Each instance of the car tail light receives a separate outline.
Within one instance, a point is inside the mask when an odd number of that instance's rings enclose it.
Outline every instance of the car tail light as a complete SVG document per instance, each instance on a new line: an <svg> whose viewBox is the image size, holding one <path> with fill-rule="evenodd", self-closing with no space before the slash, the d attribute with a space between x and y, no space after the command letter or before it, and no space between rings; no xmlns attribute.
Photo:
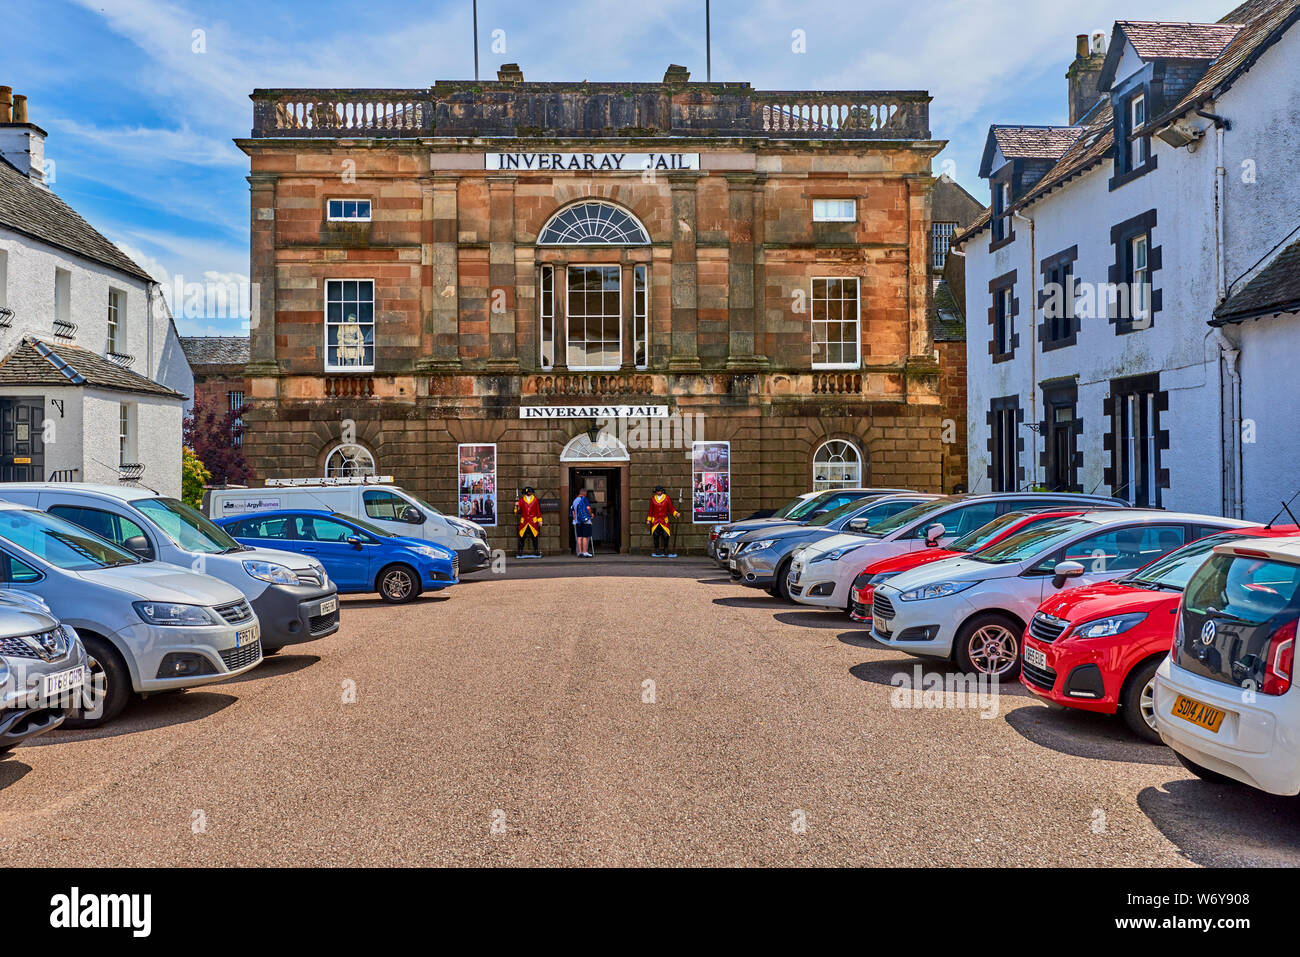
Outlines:
<svg viewBox="0 0 1300 957"><path fill-rule="evenodd" d="M1262 692L1271 695L1280 695L1286 693L1290 686L1293 667L1294 649L1297 627L1297 621L1293 619L1276 630L1271 636L1267 653Z"/></svg>

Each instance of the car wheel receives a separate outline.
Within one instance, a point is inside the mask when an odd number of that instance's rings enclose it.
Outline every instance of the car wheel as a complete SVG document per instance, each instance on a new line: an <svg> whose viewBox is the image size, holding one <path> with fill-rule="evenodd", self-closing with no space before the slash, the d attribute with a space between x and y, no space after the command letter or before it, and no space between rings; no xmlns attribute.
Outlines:
<svg viewBox="0 0 1300 957"><path fill-rule="evenodd" d="M392 603L403 603L413 600L420 592L418 579L412 569L404 565L392 565L383 569L378 576L378 592L384 601Z"/></svg>
<svg viewBox="0 0 1300 957"><path fill-rule="evenodd" d="M791 563L791 559L787 559L778 565L775 574L774 593L775 597L787 602L792 601L788 588L788 583L787 579Z"/></svg>
<svg viewBox="0 0 1300 957"><path fill-rule="evenodd" d="M129 671L117 650L107 641L100 638L83 636L83 643L90 658L88 689L82 701L89 701L89 707L69 709L67 717L61 727L67 729L88 728L95 727L110 721L119 715L129 701L133 693Z"/></svg>
<svg viewBox="0 0 1300 957"><path fill-rule="evenodd" d="M976 616L966 623L959 632L955 644L955 656L958 667L965 673L985 675L1000 682L1014 681L1020 673L1020 638L1022 630L1016 620L1007 615L990 613Z"/></svg>
<svg viewBox="0 0 1300 957"><path fill-rule="evenodd" d="M1176 750L1174 750L1175 757L1183 767L1202 780L1208 783L1238 785L1240 782L1207 768L1203 767L1187 758Z"/></svg>
<svg viewBox="0 0 1300 957"><path fill-rule="evenodd" d="M1156 658L1138 666L1127 678L1120 699L1122 715L1130 730L1138 737L1147 742L1159 744L1161 740L1155 724L1154 678L1161 660Z"/></svg>

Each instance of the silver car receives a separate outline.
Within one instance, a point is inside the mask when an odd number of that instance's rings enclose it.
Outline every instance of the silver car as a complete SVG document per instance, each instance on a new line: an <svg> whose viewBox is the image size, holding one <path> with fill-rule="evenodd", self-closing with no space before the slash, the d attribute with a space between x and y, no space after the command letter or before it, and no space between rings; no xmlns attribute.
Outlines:
<svg viewBox="0 0 1300 957"><path fill-rule="evenodd" d="M0 755L24 741L57 727L63 722L69 709L83 704L82 696L89 677L90 663L83 645L74 629L56 620L39 598L17 595L0 594Z"/></svg>
<svg viewBox="0 0 1300 957"><path fill-rule="evenodd" d="M92 726L115 718L133 695L192 687L220 681L253 668L262 660L258 619L246 599L233 585L160 562L147 562L72 523L36 509L0 504L0 585L8 589L35 594L46 602L60 621L75 628L93 661L90 699L67 719L68 726Z"/></svg>

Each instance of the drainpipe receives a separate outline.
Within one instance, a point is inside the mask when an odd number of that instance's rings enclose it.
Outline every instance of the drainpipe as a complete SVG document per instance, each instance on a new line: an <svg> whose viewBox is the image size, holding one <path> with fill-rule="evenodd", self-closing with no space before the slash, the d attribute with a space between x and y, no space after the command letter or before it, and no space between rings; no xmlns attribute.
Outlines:
<svg viewBox="0 0 1300 957"><path fill-rule="evenodd" d="M1012 216L1029 224L1029 255L1030 259L1029 278L1029 327L1026 331L1031 364L1030 395L1030 411L1031 415L1030 442L1031 456L1027 474L1031 476L1029 484L1031 488L1036 482L1039 459L1038 446L1039 431L1038 430L1036 353L1037 331L1037 295L1035 235L1035 220L1018 211L1013 211Z"/></svg>

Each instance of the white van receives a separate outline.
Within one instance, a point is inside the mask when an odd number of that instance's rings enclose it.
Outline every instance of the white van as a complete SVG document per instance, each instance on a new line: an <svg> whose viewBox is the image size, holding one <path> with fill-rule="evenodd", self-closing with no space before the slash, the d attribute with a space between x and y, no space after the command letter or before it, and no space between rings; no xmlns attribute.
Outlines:
<svg viewBox="0 0 1300 957"><path fill-rule="evenodd" d="M264 511L288 509L314 509L363 518L394 534L436 542L456 552L461 576L490 565L490 553L484 528L475 523L443 512L413 494L392 483L392 476L368 476L363 478L269 480L265 488L211 490L205 494L204 507L209 518L218 519Z"/></svg>
<svg viewBox="0 0 1300 957"><path fill-rule="evenodd" d="M213 576L236 588L248 599L260 623L262 649L267 655L286 646L325 637L339 630L339 605L336 587L318 561L289 551L245 548L191 506L141 487L57 483L0 483L0 499L46 511L80 526L147 561L157 561Z"/></svg>

